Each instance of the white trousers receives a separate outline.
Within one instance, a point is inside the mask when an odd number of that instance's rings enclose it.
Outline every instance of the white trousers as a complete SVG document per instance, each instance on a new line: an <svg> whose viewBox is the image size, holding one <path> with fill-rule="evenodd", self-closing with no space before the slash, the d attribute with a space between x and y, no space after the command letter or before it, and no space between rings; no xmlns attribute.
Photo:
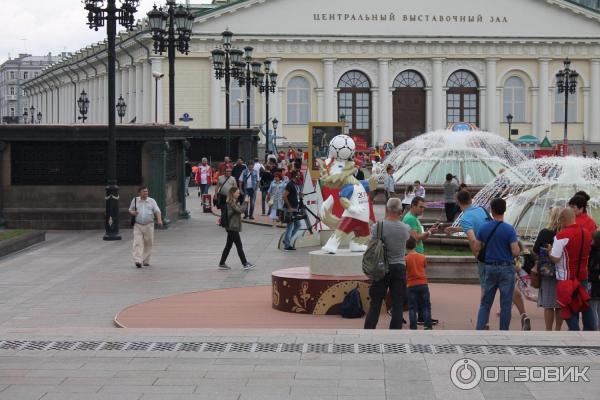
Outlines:
<svg viewBox="0 0 600 400"><path fill-rule="evenodd" d="M153 244L154 230L154 223L143 225L136 223L133 229L133 258L135 263L149 263Z"/></svg>

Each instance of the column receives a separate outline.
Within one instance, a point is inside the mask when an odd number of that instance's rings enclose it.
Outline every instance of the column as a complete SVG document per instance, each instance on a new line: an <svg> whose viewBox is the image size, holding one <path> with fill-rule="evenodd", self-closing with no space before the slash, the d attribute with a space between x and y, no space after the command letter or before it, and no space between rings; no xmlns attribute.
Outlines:
<svg viewBox="0 0 600 400"><path fill-rule="evenodd" d="M432 61L433 72L432 87L432 98L433 130L445 129L445 113L446 115L445 105L443 99L443 89L444 85L442 72L443 62L444 58L433 58Z"/></svg>
<svg viewBox="0 0 600 400"><path fill-rule="evenodd" d="M377 141L375 141L375 133L373 136L373 140L372 145L380 145L388 141L393 142L392 128L389 125L390 106L391 100L389 86L389 65L390 59L378 59L378 79L379 95L378 112L379 128L377 134Z"/></svg>
<svg viewBox="0 0 600 400"><path fill-rule="evenodd" d="M531 116L532 127L531 134L535 136L539 139L542 139L543 137L539 128L538 110L539 103L538 96L539 92L538 88L531 88L532 108L532 118Z"/></svg>
<svg viewBox="0 0 600 400"><path fill-rule="evenodd" d="M143 123L143 99L144 95L143 90L143 63L137 63L135 67L135 78L136 82L135 85L135 111L134 116L136 119L136 123Z"/></svg>
<svg viewBox="0 0 600 400"><path fill-rule="evenodd" d="M107 112L108 108L108 82L107 75L105 72L101 77L100 83L101 103L101 115L100 119L101 123L108 123L108 116Z"/></svg>
<svg viewBox="0 0 600 400"><path fill-rule="evenodd" d="M432 89L431 87L427 87L425 88L426 94L426 131L428 132L433 130L433 114L432 109L433 105L432 98Z"/></svg>
<svg viewBox="0 0 600 400"><path fill-rule="evenodd" d="M590 84L591 88L590 101L590 111L591 109L590 120L589 136L591 142L596 143L600 142L600 59L591 59L591 75Z"/></svg>
<svg viewBox="0 0 600 400"><path fill-rule="evenodd" d="M222 108L223 104L221 98L221 80L216 79L211 69L210 106L210 112L211 110L210 119L210 128L224 128L221 116L224 112ZM259 99L263 97L256 97L253 99ZM211 66L212 64L212 57L211 60Z"/></svg>
<svg viewBox="0 0 600 400"><path fill-rule="evenodd" d="M335 86L334 77L334 63L336 59L323 59L324 67L324 122L337 122L337 115L335 104L335 94L334 90Z"/></svg>
<svg viewBox="0 0 600 400"><path fill-rule="evenodd" d="M318 88L317 90L316 88L317 106L316 104L317 110L317 121L323 121L324 119L324 105L323 94L323 90L322 88ZM311 121L312 119L312 112L311 114Z"/></svg>
<svg viewBox="0 0 600 400"><path fill-rule="evenodd" d="M371 88L372 106L372 111L371 109L372 117L372 136L370 145L373 146L381 142L382 140L381 136L380 121L380 91L375 88Z"/></svg>
<svg viewBox="0 0 600 400"><path fill-rule="evenodd" d="M487 90L486 115L487 124L486 129L490 132L498 133L499 129L498 122L498 115L499 113L497 103L497 85L496 81L497 77L497 71L496 69L498 58L490 58L486 60L486 86Z"/></svg>
<svg viewBox="0 0 600 400"><path fill-rule="evenodd" d="M590 107L590 94L591 90L590 87L583 87L583 113L584 111L583 120L583 130L582 139L585 144L589 143L591 138L590 137L590 117L589 113Z"/></svg>
<svg viewBox="0 0 600 400"><path fill-rule="evenodd" d="M162 79L159 79L157 83L157 87L153 87L152 104L151 106L153 111L152 114L151 121L158 121L158 123L163 123L163 100ZM162 57L151 57L152 73L162 74Z"/></svg>
<svg viewBox="0 0 600 400"><path fill-rule="evenodd" d="M128 70L128 91L127 110L126 119L124 119L124 122L128 123L132 120L135 115L136 105L136 67L132 64Z"/></svg>
<svg viewBox="0 0 600 400"><path fill-rule="evenodd" d="M151 122L151 118L152 114L151 110L152 88L152 81L151 66L148 60L144 60L142 64L143 85L142 108L143 112L141 116L141 120L138 122L147 123Z"/></svg>
<svg viewBox="0 0 600 400"><path fill-rule="evenodd" d="M479 89L479 123L480 127L487 127L487 101L488 93L485 87Z"/></svg>
<svg viewBox="0 0 600 400"><path fill-rule="evenodd" d="M96 79L92 78L89 82L89 90L88 97L90 100L90 104L88 112L88 119L87 123L96 123L97 115L97 107L98 103L96 97Z"/></svg>
<svg viewBox="0 0 600 400"><path fill-rule="evenodd" d="M549 103L549 87L548 78L549 80L548 71L550 59L544 58L538 60L538 66L539 70L538 75L539 82L538 105L538 123L539 135L543 136L547 130L550 130Z"/></svg>

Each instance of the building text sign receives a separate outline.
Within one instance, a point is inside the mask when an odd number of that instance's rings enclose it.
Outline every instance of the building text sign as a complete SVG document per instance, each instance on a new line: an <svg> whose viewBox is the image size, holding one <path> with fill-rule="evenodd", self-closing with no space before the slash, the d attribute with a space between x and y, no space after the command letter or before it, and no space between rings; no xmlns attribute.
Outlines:
<svg viewBox="0 0 600 400"><path fill-rule="evenodd" d="M313 13L313 20L320 22L332 22L336 21L349 22L355 22L359 21L368 22L401 23L454 23L497 24L508 23L510 19L506 16L488 15L477 14L479 15L450 15L428 14L398 14L392 12L388 13Z"/></svg>

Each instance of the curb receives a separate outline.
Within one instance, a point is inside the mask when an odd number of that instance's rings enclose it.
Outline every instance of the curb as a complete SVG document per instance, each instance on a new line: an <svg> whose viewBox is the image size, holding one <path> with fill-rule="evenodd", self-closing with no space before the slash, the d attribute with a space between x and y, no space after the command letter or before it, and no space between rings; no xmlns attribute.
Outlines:
<svg viewBox="0 0 600 400"><path fill-rule="evenodd" d="M32 231L22 235L2 241L0 241L0 257L3 257L12 253L17 252L38 243L45 241L47 239L45 238L46 232L44 231Z"/></svg>

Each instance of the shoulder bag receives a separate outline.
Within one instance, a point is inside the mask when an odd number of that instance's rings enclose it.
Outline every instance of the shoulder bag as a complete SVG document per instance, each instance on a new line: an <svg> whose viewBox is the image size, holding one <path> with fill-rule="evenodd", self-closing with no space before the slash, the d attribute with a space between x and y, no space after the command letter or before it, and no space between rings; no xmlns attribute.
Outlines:
<svg viewBox="0 0 600 400"><path fill-rule="evenodd" d="M485 242L484 245L477 255L477 260L482 263L486 262L485 256L487 248L487 245L494 235L497 229L502 223L500 220L496 225L492 231L490 235Z"/></svg>
<svg viewBox="0 0 600 400"><path fill-rule="evenodd" d="M381 221L377 223L377 239L370 242L363 256L362 263L362 269L364 274L373 281L379 281L385 277L389 270L387 259L385 243L382 239L383 237L383 222Z"/></svg>

